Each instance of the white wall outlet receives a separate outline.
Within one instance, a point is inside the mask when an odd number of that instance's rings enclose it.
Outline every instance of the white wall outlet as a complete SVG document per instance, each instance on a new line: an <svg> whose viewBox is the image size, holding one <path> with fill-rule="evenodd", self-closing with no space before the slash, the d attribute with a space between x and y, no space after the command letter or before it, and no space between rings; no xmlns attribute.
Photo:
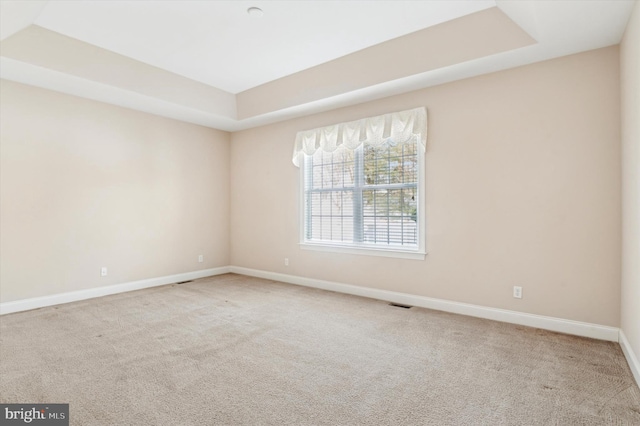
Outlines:
<svg viewBox="0 0 640 426"><path fill-rule="evenodd" d="M107 267L102 267L100 273L102 277L108 276L107 275Z"/></svg>
<svg viewBox="0 0 640 426"><path fill-rule="evenodd" d="M522 287L518 286L514 286L513 289L513 297L516 298L522 298Z"/></svg>
<svg viewBox="0 0 640 426"><path fill-rule="evenodd" d="M198 256L198 262L202 263L204 259L202 254Z"/></svg>
<svg viewBox="0 0 640 426"><path fill-rule="evenodd" d="M284 264L285 266L289 266L289 259L287 258L284 259Z"/></svg>

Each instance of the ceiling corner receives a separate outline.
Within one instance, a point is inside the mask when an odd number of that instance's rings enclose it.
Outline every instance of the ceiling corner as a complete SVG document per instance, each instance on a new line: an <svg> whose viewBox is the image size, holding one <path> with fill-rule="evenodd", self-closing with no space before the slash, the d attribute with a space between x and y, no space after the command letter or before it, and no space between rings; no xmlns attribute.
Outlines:
<svg viewBox="0 0 640 426"><path fill-rule="evenodd" d="M525 0L520 1L504 0L496 0L496 6L515 23L519 26L534 39L539 42L540 40L540 31L538 24L537 14L534 2Z"/></svg>
<svg viewBox="0 0 640 426"><path fill-rule="evenodd" d="M0 2L0 41L5 39L29 26L34 23L46 5L49 0L34 0L28 1L4 0Z"/></svg>

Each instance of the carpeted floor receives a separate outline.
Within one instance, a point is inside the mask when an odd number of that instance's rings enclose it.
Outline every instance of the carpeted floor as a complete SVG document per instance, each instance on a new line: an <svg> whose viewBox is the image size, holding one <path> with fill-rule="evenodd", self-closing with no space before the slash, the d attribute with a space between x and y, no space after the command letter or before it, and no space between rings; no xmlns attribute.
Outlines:
<svg viewBox="0 0 640 426"><path fill-rule="evenodd" d="M590 425L640 425L640 393L618 344L418 308L402 309L384 302L229 274L178 285L170 285L0 317L0 402L70 403L71 425Z"/></svg>

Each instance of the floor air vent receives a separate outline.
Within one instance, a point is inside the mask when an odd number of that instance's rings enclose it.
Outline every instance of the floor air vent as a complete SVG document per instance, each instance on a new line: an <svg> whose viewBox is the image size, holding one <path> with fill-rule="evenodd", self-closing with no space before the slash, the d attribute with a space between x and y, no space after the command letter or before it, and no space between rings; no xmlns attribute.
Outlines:
<svg viewBox="0 0 640 426"><path fill-rule="evenodd" d="M390 302L392 303L389 303L390 306L397 307L405 309L409 309L413 306L401 304Z"/></svg>

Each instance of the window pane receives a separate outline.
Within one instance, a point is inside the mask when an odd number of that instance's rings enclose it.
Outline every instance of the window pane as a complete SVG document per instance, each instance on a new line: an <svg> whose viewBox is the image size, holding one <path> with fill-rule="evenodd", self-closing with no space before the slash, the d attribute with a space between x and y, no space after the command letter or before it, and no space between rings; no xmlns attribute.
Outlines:
<svg viewBox="0 0 640 426"><path fill-rule="evenodd" d="M314 188L320 188L322 184L322 166L318 165L313 165L312 172L312 180L311 187Z"/></svg>
<svg viewBox="0 0 640 426"><path fill-rule="evenodd" d="M333 241L345 243L400 247L405 246L416 248L418 244L417 196L418 192L418 162L416 141L391 147L374 148L366 144L354 151L343 149L330 153L319 151L305 162L306 167L311 167L310 172L303 175L312 182L304 182L307 219L305 235L311 240ZM355 176L357 171L361 173L360 177Z"/></svg>
<svg viewBox="0 0 640 426"><path fill-rule="evenodd" d="M313 216L311 220L312 222L311 239L313 240L317 240L321 239L321 218L317 216Z"/></svg>
<svg viewBox="0 0 640 426"><path fill-rule="evenodd" d="M342 205L343 209L342 212L343 216L348 217L353 217L354 212L353 199L353 192L351 191L343 191L342 194Z"/></svg>
<svg viewBox="0 0 640 426"><path fill-rule="evenodd" d="M389 157L389 178L391 184L402 183L403 181L403 174L402 157Z"/></svg>
<svg viewBox="0 0 640 426"><path fill-rule="evenodd" d="M331 240L331 218L327 216L323 216L321 219L321 239L324 240Z"/></svg>
<svg viewBox="0 0 640 426"><path fill-rule="evenodd" d="M342 201L341 192L331 192L330 195L330 215L335 216L341 216L342 212Z"/></svg>
<svg viewBox="0 0 640 426"><path fill-rule="evenodd" d="M376 225L374 216L365 216L363 221L364 225L364 233L363 237L365 242L370 243L376 243Z"/></svg>
<svg viewBox="0 0 640 426"><path fill-rule="evenodd" d="M411 183L416 182L417 178L417 162L414 160L405 158L402 163L403 175L403 183Z"/></svg>
<svg viewBox="0 0 640 426"><path fill-rule="evenodd" d="M371 190L362 190L363 208L363 212L364 216L368 216L372 217L375 216L375 202L374 195L375 191Z"/></svg>
<svg viewBox="0 0 640 426"><path fill-rule="evenodd" d="M334 176L335 186L344 187L344 181L345 167L344 156L342 153L339 157L339 161L334 162Z"/></svg>
<svg viewBox="0 0 640 426"><path fill-rule="evenodd" d="M354 161L349 161L344 163L343 172L343 176L344 186L347 187L351 187L354 185L355 181L354 175L355 171L354 169L355 165Z"/></svg>
<svg viewBox="0 0 640 426"><path fill-rule="evenodd" d="M352 242L354 237L353 224L353 218L351 217L345 216L344 218L343 216L342 233L342 241L347 242Z"/></svg>

